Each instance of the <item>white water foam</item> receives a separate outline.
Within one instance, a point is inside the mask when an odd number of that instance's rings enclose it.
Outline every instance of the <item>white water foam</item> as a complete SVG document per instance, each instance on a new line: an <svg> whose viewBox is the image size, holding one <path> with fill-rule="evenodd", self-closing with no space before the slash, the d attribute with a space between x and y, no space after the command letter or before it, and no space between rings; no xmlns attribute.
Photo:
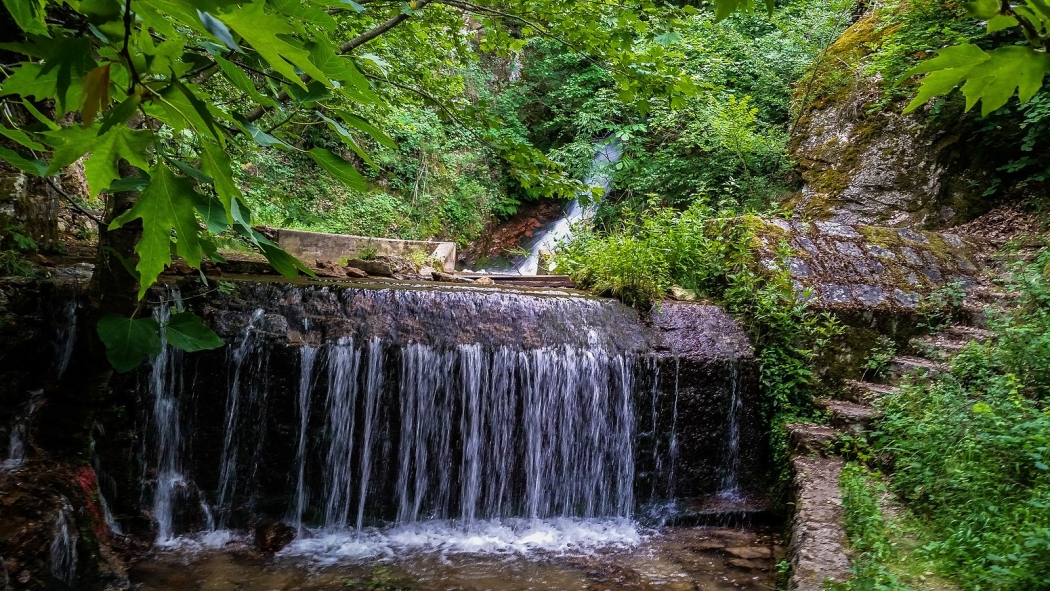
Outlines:
<svg viewBox="0 0 1050 591"><path fill-rule="evenodd" d="M313 537L299 538L281 552L281 556L305 558L323 564L369 559L402 557L406 554L440 554L525 555L535 553L564 555L589 554L599 551L622 550L637 547L647 535L635 522L625 519L587 519L563 518L544 520L514 519L479 521L467 526L451 521L427 521L410 523L383 529L367 528L361 531L313 532Z"/></svg>

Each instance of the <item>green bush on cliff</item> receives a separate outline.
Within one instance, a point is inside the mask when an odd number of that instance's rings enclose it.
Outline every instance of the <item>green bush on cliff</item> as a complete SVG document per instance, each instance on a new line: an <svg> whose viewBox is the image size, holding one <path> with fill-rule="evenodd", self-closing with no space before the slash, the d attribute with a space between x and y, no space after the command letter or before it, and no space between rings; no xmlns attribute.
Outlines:
<svg viewBox="0 0 1050 591"><path fill-rule="evenodd" d="M813 314L795 292L791 278L783 263L770 269L759 262L756 233L757 217L733 216L734 206L715 207L700 199L684 211L653 205L639 213L626 216L617 229L607 233L584 230L555 257L558 272L567 272L577 283L618 298L637 307L649 308L675 285L694 292L721 305L743 322L754 344L761 367L761 382L770 413L806 413L811 405L807 389L814 377L810 364L816 353L839 328L829 316ZM789 253L786 246L781 244L778 260L784 261Z"/></svg>

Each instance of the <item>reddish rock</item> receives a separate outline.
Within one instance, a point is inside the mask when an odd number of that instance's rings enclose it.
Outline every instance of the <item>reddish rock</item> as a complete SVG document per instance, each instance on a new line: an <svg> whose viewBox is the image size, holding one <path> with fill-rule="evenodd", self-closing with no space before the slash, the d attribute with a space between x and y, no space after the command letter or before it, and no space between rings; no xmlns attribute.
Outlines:
<svg viewBox="0 0 1050 591"><path fill-rule="evenodd" d="M284 523L275 521L262 524L255 528L254 536L255 546L261 551L269 553L275 553L280 551L294 540L295 536L295 530Z"/></svg>

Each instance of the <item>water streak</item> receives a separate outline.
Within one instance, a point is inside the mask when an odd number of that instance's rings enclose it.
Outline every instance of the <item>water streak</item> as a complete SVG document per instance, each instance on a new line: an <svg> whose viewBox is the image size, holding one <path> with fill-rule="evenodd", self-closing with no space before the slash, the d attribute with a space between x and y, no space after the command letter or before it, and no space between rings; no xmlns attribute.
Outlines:
<svg viewBox="0 0 1050 591"><path fill-rule="evenodd" d="M621 159L622 149L616 140L608 141L603 140L592 163L590 172L584 182L587 186L582 203L580 198L573 199L566 207L561 217L535 233L531 241L524 247L530 254L514 264L510 272L522 275L537 275L539 268L540 259L543 254L552 252L562 243L571 239L575 227L593 217L596 207L592 200L594 191L599 189L607 193L611 185L612 177L610 166L614 165Z"/></svg>
<svg viewBox="0 0 1050 591"><path fill-rule="evenodd" d="M329 385L326 432L329 441L324 486L324 524L327 529L346 529L351 499L352 483L352 466L356 420L356 404L358 392L358 376L362 352L354 348L353 341L347 339L339 342L329 353L328 381Z"/></svg>
<svg viewBox="0 0 1050 591"><path fill-rule="evenodd" d="M180 450L182 443L179 410L179 402L182 392L182 353L168 344L165 337L165 331L162 327L161 336L163 343L161 351L152 361L149 385L150 396L153 400L153 430L156 435L156 463L157 473L152 505L152 512L158 528L157 543L166 543L174 538L173 524L177 490L186 484L180 464ZM165 303L154 310L154 319L162 325L170 318L170 307ZM179 290L173 289L170 294L177 311L181 311L183 307Z"/></svg>
<svg viewBox="0 0 1050 591"><path fill-rule="evenodd" d="M61 507L56 517L54 529L54 536L50 545L49 565L52 576L68 585L72 584L76 576L77 566L77 556L76 549L78 538L77 528L73 522L72 515L73 510L67 499L63 498Z"/></svg>
<svg viewBox="0 0 1050 591"><path fill-rule="evenodd" d="M369 360L366 378L363 435L363 442L361 456L361 470L356 527L358 531L362 529L365 510L373 466L372 452L377 440L377 415L384 382L383 372L385 359L382 345L379 339L372 339L369 343Z"/></svg>
<svg viewBox="0 0 1050 591"><path fill-rule="evenodd" d="M731 366L730 389L726 445L723 462L725 466L720 487L719 496L726 499L735 500L740 497L740 488L738 478L740 459L740 434L739 415L741 411L743 402L739 392L739 363L733 362Z"/></svg>
<svg viewBox="0 0 1050 591"><path fill-rule="evenodd" d="M300 349L300 370L298 411L300 420L298 441L296 454L297 476L294 500L295 505L291 515L293 523L298 535L302 535L303 529L303 516L306 511L309 493L307 487L305 470L307 459L307 448L310 404L313 391L313 371L318 351L317 347L305 346Z"/></svg>
<svg viewBox="0 0 1050 591"><path fill-rule="evenodd" d="M236 472L238 451L235 439L239 421L241 401L244 387L242 374L246 360L252 360L255 373L260 369L259 356L255 350L256 340L253 330L256 323L263 318L264 313L263 309L257 309L243 329L240 342L233 354L234 372L226 409L225 418L222 455L217 503L221 511L219 527L224 527L229 514L228 505L232 500L236 482Z"/></svg>

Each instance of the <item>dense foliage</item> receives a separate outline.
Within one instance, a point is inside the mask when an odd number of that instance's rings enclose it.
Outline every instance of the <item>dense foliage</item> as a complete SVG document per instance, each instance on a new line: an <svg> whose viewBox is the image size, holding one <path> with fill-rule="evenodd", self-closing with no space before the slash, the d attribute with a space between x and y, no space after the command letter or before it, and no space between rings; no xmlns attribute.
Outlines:
<svg viewBox="0 0 1050 591"><path fill-rule="evenodd" d="M558 270L568 272L576 281L639 306L648 307L674 286L719 303L745 324L759 359L767 418L804 414L812 410L808 388L813 382L812 362L819 348L838 332L838 326L832 318L812 312L797 295L785 263L770 269L759 263L756 231L763 222L751 216L735 217L732 209L717 210L699 199L683 212L668 207L651 207L636 216L629 216L616 231L608 233L585 231L557 255ZM778 261L784 261L789 253L786 245L779 246Z"/></svg>
<svg viewBox="0 0 1050 591"><path fill-rule="evenodd" d="M287 2L204 0L116 0L78 1L4 0L5 66L1 93L6 121L0 127L0 159L30 175L49 178L82 158L90 199L103 195L106 214L100 245L103 273L132 274L140 301L176 255L192 267L222 259L214 235L230 232L264 254L277 270L290 277L310 270L255 230L250 205L266 205L269 190L248 198L233 168L235 154L243 171L251 160L245 152L284 150L292 167L310 161L355 194L370 193L368 180L357 168L380 168L368 148L400 149L372 120L400 110L391 108L412 95L455 120L460 110L477 120L474 136L506 163L507 174L526 193L570 196L580 187L539 151L502 132L498 113L444 102L466 94L459 62L446 57L474 49L506 59L536 37L552 39L603 64L623 96L680 102L694 90L691 80L648 42L673 31L678 11L646 1L630 3L578 3L553 0L520 3L509 13L499 3L434 0L395 4L326 1ZM127 370L158 350L158 323L125 306L113 309L99 331L113 365ZM449 219L476 231L476 217L463 202L479 198L485 187L460 186L461 195L442 201L438 225ZM198 330L189 349L215 345L214 335ZM133 251L110 234L133 237ZM378 39L374 54L356 51ZM316 126L329 128L328 135L307 133ZM113 294L104 305L123 300L123 294ZM406 184L406 174L385 178ZM451 70L454 75L446 81L438 74ZM100 281L114 290L120 282Z"/></svg>
<svg viewBox="0 0 1050 591"><path fill-rule="evenodd" d="M922 66L936 49L966 45L993 52L1002 47L1015 47L1026 42L1020 28L1008 28L988 34L986 24L967 13L967 4L948 0L893 1L876 5L823 55L819 57L805 82L799 86L800 98L816 108L831 102L844 105L847 100L860 101L858 117L861 126L876 124L885 111L903 111L917 94L916 86L927 79L908 76L914 69ZM975 171L989 171L989 181L973 189L977 196L1025 198L1034 206L1044 208L1050 156L1038 147L1050 143L1050 93L1042 86L1026 102L1010 100L990 113L967 112L976 102L968 101L965 93L949 93L931 98L912 120L935 133L951 134L966 140L957 150Z"/></svg>
<svg viewBox="0 0 1050 591"><path fill-rule="evenodd" d="M611 78L588 61L548 42L537 42L524 55L520 111L534 143L581 177L590 165L595 138L617 138L624 154L614 173L615 199L603 204L602 219L611 220L624 208L638 211L656 196L661 204L684 208L697 198L743 206L764 207L786 191L791 165L786 153L787 133L791 118L792 84L802 76L816 55L836 38L849 22L850 3L825 0L799 0L767 16L738 15L717 24L713 14L704 12L683 21L673 35L651 41L652 49L689 74L698 92L679 101L655 104L618 93Z"/></svg>
<svg viewBox="0 0 1050 591"><path fill-rule="evenodd" d="M1050 584L1050 348L1050 251L1045 251L1035 263L1020 270L1018 277L1022 306L1017 312L1000 319L995 327L997 338L987 345L973 343L953 360L952 374L909 385L881 402L885 416L875 437L875 451L892 460L890 488L924 524L929 541L918 551L932 559L940 572L970 589L1037 589ZM880 526L870 518L867 523L852 523L851 539L865 555L852 588L904 588L884 565L891 555L876 535ZM867 503L849 497L865 494L846 486L847 502ZM855 508L855 521L873 513L859 505Z"/></svg>

